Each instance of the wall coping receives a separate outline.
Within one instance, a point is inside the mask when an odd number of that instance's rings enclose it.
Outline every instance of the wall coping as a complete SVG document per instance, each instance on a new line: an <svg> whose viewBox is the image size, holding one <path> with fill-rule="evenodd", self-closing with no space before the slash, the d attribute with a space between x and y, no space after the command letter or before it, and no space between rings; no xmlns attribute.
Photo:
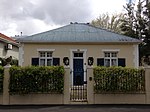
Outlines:
<svg viewBox="0 0 150 112"><path fill-rule="evenodd" d="M6 64L8 65L4 66L4 68L10 68L12 66L10 64Z"/></svg>

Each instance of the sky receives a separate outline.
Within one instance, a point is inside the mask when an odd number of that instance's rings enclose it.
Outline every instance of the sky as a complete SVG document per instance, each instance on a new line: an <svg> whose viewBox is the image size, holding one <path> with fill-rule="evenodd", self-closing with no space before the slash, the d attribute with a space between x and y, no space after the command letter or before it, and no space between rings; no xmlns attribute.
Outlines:
<svg viewBox="0 0 150 112"><path fill-rule="evenodd" d="M46 31L66 25L70 23L71 22L79 22L85 23L90 22L94 19L95 19L101 14L106 13L110 14L119 13L124 11L123 6L124 5L126 4L128 0L0 0L0 33L2 33L8 36L13 36L22 34L20 33L21 31L23 35L31 35L42 32Z"/></svg>

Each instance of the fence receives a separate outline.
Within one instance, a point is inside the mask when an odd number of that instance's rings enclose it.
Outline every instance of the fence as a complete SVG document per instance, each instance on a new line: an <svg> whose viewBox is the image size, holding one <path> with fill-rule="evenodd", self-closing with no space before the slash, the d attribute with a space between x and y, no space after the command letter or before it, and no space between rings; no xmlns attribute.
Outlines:
<svg viewBox="0 0 150 112"><path fill-rule="evenodd" d="M64 68L60 66L54 67L37 67L31 66L33 67L11 67L10 70L10 75L9 92L12 94L21 94L38 93L58 93L62 94L63 93L64 85Z"/></svg>
<svg viewBox="0 0 150 112"><path fill-rule="evenodd" d="M145 68L145 74L143 75L139 74L141 75L132 76L130 81L130 77L126 77L125 80L129 80L127 82L132 82L133 85L136 84L135 88L136 92L119 92L122 91L121 87L122 87L124 80L120 81L119 80L120 78L124 76L124 75L120 77L116 75L113 77L105 77L105 75L102 75L101 80L96 80L99 81L94 84L94 80L93 68L88 68L87 71L87 93L83 92L81 92L83 96L86 96L87 101L85 102L75 101L77 100L72 101L71 94L70 95L71 90L70 83L71 79L70 72L70 68L65 68L64 82L63 94L57 93L32 93L32 92L28 94L10 94L9 91L9 79L11 78L9 72L10 68L5 66L4 71L3 88L3 92L0 96L0 104L5 105L12 105L21 104L19 105L34 104L150 104L150 68ZM104 91L104 89L102 89L106 83L106 85L108 85L113 83L113 81L115 86L113 88L109 86L106 90L115 90L115 92L110 93L110 91ZM95 88L102 91L100 91L94 92ZM126 89L130 88L129 90L133 90L130 87L131 85L128 87L124 89ZM142 80L135 82L135 77L138 80ZM100 85L100 88L98 84L102 84L102 87ZM106 93L107 92L107 94L103 94L101 93ZM120 83L115 83L118 81ZM144 84L142 83L145 82Z"/></svg>
<svg viewBox="0 0 150 112"><path fill-rule="evenodd" d="M95 93L127 93L141 93L145 92L145 76L144 69L135 69L131 68L113 67L98 67L94 68L94 80L95 84L94 87Z"/></svg>
<svg viewBox="0 0 150 112"><path fill-rule="evenodd" d="M6 105L12 104L10 105L17 104L63 104L63 95L62 93L63 89L64 85L63 87L64 82L63 81L64 74L64 69L61 67L55 67L51 68L47 67L25 67L21 68L17 67L18 68L12 67L11 69L8 65L4 68L4 72L3 89L4 87L2 96L1 94L0 96L0 100L1 104ZM53 77L53 80L51 80L52 78L50 77ZM61 85L59 85L55 84L57 83ZM53 88L52 86L53 84Z"/></svg>
<svg viewBox="0 0 150 112"><path fill-rule="evenodd" d="M71 89L71 90L70 93L71 91L70 96L70 101L83 101L81 102L87 101L87 85L86 84L84 85L81 86L81 85L72 86Z"/></svg>

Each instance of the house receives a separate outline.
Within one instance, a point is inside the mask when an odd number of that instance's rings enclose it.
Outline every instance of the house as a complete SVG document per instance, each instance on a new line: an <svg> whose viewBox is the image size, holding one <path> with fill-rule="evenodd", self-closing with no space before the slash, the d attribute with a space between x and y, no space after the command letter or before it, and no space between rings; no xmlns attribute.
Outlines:
<svg viewBox="0 0 150 112"><path fill-rule="evenodd" d="M20 42L19 55L19 65L22 66L31 66L29 65L41 66L62 65L70 69L70 73L72 76L72 83L75 85L82 85L85 81L86 83L86 69L90 67L98 65L101 66L121 66L134 67L138 68L139 64L139 52L138 45L141 41L134 38L129 37L112 32L105 29L94 27L87 23L69 23L71 24L56 29L45 32L40 33L23 38L17 40Z"/></svg>
<svg viewBox="0 0 150 112"><path fill-rule="evenodd" d="M0 34L0 66L2 62L1 63L2 58L9 58L7 57L12 56L12 58L17 60L18 58L19 52L18 54L19 50L19 47L17 42L13 39L1 33Z"/></svg>

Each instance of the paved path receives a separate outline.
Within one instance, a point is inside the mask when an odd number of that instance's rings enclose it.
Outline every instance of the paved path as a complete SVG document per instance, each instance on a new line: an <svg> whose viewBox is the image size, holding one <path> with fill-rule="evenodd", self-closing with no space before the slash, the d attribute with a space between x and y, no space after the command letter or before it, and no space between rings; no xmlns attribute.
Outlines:
<svg viewBox="0 0 150 112"><path fill-rule="evenodd" d="M73 106L67 105L65 106L0 106L0 112L150 112L150 105L83 105Z"/></svg>

